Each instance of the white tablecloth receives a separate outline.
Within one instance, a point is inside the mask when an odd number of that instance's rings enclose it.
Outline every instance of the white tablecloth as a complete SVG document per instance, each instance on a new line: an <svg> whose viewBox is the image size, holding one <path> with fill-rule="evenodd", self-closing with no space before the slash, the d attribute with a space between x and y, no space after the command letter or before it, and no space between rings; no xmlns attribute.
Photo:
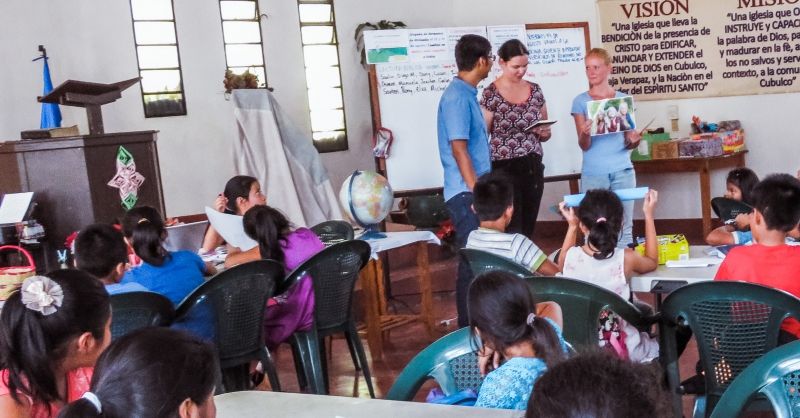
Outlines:
<svg viewBox="0 0 800 418"><path fill-rule="evenodd" d="M364 240L370 245L372 252L372 257L377 259L377 253L388 250L419 242L426 242L430 244L442 245L437 236L432 231L405 231L401 232L384 232L386 238Z"/></svg>

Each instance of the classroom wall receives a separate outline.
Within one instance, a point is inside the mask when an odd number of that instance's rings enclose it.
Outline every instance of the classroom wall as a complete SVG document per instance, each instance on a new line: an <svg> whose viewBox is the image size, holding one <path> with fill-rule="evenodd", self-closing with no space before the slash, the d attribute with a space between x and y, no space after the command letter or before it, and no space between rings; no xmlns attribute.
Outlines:
<svg viewBox="0 0 800 418"><path fill-rule="evenodd" d="M236 134L230 103L225 100L221 82L225 64L217 1L174 0L188 112L187 116L144 119L138 85L125 92L122 99L103 108L107 132L152 129L160 130L158 143L167 211L170 216L202 212L202 206L212 201L234 169L229 144ZM5 59L2 73L3 93L0 97L0 139L18 139L20 130L38 128L39 106L34 100L41 88L41 64L29 62L37 55L37 44L45 44L51 57L52 78L56 84L66 79L112 82L138 75L128 1L76 0L57 2L42 0L4 0L0 5L0 55ZM355 169L371 169L371 120L367 77L356 53L353 33L357 23L383 19L402 20L412 27L429 27L579 21L589 21L593 45L600 45L594 0L571 0L568 7L557 7L545 0L510 0L490 2L474 0L399 1L339 0L335 3L350 150L322 155L336 188ZM779 171L794 173L800 166L800 147L790 123L800 102L799 94L785 94L638 103L639 120L657 119L655 125L668 126L666 106L678 105L683 135L688 133L688 123L693 113L709 120L740 118L748 132L748 164L761 175ZM301 128L310 131L296 0L263 0L260 10L268 16L262 23L268 80L279 102ZM638 182L661 190L660 218L698 218L700 214L697 176L672 174L664 176L641 176ZM558 219L546 209L568 191L565 183L547 185L540 220ZM83 109L63 107L64 125L77 124L87 132ZM712 188L722 194L725 172L712 176Z"/></svg>

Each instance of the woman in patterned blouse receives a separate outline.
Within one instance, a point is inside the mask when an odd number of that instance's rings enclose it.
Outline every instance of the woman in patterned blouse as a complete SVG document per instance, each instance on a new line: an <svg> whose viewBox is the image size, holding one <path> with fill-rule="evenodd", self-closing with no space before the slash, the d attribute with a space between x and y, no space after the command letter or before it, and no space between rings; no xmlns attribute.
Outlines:
<svg viewBox="0 0 800 418"><path fill-rule="evenodd" d="M527 72L529 52L523 43L515 38L504 43L498 50L499 64L502 70L501 75L484 90L480 101L490 136L492 170L504 170L514 181L514 214L508 227L508 232L521 233L532 239L542 197L544 165L542 163L543 152L541 143L548 140L552 134L548 125L527 130L535 121L547 119L547 108L541 88L536 84L523 79Z"/></svg>

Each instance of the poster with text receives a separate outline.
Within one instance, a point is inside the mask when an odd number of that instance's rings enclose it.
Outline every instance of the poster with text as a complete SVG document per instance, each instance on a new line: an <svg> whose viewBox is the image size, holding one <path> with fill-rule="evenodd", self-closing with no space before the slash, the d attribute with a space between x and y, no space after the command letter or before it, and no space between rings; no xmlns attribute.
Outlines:
<svg viewBox="0 0 800 418"><path fill-rule="evenodd" d="M609 81L615 88L636 96L638 100L651 100L798 92L800 85L800 2L779 0L658 0L654 1L620 0L598 0L602 44L612 56L612 74Z"/></svg>

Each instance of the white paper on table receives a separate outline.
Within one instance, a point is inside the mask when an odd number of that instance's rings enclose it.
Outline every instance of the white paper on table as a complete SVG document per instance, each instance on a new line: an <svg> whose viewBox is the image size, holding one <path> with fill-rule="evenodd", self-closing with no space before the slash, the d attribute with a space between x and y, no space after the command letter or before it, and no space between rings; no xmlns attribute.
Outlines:
<svg viewBox="0 0 800 418"><path fill-rule="evenodd" d="M715 257L701 257L699 258L694 258L686 260L670 260L666 262L666 267L671 268L679 268L702 267L708 267L714 265L720 264L722 261L722 259Z"/></svg>
<svg viewBox="0 0 800 418"><path fill-rule="evenodd" d="M31 202L34 192L25 192L23 193L9 193L4 196L0 205L0 224L15 223L22 222Z"/></svg>
<svg viewBox="0 0 800 418"><path fill-rule="evenodd" d="M259 245L257 242L245 234L243 226L243 216L221 213L211 208L206 206L205 211L209 221L216 231L224 238L227 243L244 251L251 249Z"/></svg>

